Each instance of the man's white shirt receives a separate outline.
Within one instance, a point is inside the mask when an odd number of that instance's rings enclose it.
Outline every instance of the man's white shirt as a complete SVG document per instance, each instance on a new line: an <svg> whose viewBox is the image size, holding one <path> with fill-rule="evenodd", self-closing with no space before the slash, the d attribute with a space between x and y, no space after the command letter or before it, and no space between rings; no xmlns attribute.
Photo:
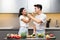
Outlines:
<svg viewBox="0 0 60 40"><path fill-rule="evenodd" d="M42 13L40 14L35 16L35 18L40 20L44 23L39 23L39 24L35 22L32 22L36 25L36 29L44 29L45 27L46 19L46 15Z"/></svg>

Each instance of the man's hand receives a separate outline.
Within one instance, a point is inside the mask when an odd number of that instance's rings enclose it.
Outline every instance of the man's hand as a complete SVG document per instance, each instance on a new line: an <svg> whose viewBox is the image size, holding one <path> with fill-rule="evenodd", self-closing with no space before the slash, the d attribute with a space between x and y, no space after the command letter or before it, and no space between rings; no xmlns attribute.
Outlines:
<svg viewBox="0 0 60 40"><path fill-rule="evenodd" d="M27 14L27 15L30 19L32 15L31 14Z"/></svg>
<svg viewBox="0 0 60 40"><path fill-rule="evenodd" d="M28 14L29 19L30 18L39 24L40 23L42 23L42 21L33 17L31 14Z"/></svg>

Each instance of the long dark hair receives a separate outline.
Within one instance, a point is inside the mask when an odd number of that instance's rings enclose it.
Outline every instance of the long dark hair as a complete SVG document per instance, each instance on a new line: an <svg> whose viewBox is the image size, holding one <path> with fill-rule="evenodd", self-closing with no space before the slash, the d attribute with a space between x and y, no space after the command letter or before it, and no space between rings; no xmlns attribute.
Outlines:
<svg viewBox="0 0 60 40"><path fill-rule="evenodd" d="M23 14L22 13L25 8L20 8L19 11L18 17L21 17L19 16Z"/></svg>

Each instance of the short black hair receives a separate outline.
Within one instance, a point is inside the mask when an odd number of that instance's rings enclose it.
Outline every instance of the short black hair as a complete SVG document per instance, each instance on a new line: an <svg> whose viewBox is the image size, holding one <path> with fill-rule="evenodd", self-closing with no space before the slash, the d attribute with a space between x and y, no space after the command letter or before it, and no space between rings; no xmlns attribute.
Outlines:
<svg viewBox="0 0 60 40"><path fill-rule="evenodd" d="M42 5L41 4L37 4L33 6L41 9L39 10L42 10Z"/></svg>

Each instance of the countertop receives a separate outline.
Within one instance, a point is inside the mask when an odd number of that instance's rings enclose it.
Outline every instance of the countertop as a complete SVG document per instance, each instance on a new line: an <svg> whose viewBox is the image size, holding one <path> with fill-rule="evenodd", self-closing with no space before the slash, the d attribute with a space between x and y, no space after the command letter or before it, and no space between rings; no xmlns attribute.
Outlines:
<svg viewBox="0 0 60 40"><path fill-rule="evenodd" d="M50 27L48 28L44 28L47 29L60 29L60 27Z"/></svg>
<svg viewBox="0 0 60 40"><path fill-rule="evenodd" d="M9 39L5 38L4 40L47 40L44 38L32 38L20 39Z"/></svg>

